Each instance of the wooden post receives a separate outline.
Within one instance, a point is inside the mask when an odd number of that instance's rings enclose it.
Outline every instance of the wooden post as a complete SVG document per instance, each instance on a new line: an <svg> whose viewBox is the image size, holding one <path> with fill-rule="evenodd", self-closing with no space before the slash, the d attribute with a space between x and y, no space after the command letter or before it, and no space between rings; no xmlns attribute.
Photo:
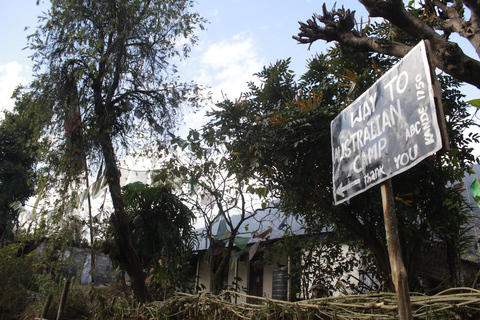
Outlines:
<svg viewBox="0 0 480 320"><path fill-rule="evenodd" d="M46 301L43 308L42 313L40 318L43 319L45 319L47 316L48 310L50 306L51 302L53 298L53 295L51 294L50 293L47 297Z"/></svg>
<svg viewBox="0 0 480 320"><path fill-rule="evenodd" d="M58 309L57 318L55 319L60 320L63 316L63 314L65 309L67 298L70 283L70 279L64 279L64 286L61 295L61 297Z"/></svg>
<svg viewBox="0 0 480 320"><path fill-rule="evenodd" d="M287 286L287 301L294 301L294 299L292 297L292 272L291 257L289 254L287 257L287 271L288 275Z"/></svg>
<svg viewBox="0 0 480 320"><path fill-rule="evenodd" d="M408 276L403 261L397 223L392 186L390 178L388 180L381 184L381 190L385 225L387 242L391 269L392 279L395 286L397 301L399 318L402 320L412 320L412 315L410 299L410 294L408 284Z"/></svg>

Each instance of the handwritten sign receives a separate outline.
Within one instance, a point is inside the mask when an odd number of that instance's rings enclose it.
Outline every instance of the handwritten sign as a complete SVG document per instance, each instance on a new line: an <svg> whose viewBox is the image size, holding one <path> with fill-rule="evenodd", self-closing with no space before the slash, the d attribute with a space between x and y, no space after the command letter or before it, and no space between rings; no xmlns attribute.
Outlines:
<svg viewBox="0 0 480 320"><path fill-rule="evenodd" d="M436 114L432 81L427 56L425 43L422 41L371 87L336 117L331 123L331 139L332 147L334 199L337 205L370 188L390 178L407 170L442 148L441 135Z"/></svg>

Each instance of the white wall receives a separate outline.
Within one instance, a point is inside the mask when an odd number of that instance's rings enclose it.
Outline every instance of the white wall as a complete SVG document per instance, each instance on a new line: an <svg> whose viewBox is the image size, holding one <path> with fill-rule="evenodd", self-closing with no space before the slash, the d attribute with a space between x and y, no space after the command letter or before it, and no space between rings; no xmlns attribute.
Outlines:
<svg viewBox="0 0 480 320"><path fill-rule="evenodd" d="M228 285L231 286L234 281L235 281L235 275L243 280L237 284L240 288L240 292L244 293L248 292L248 286L250 267L250 262L245 254L242 258L234 261L230 258L228 266ZM274 264L266 265L263 269L263 297L272 298L273 286L273 277L274 271L278 264L288 266L288 257L279 255L273 258ZM199 269L197 269L197 273L200 277L197 283L205 286L207 292L211 292L210 270L208 265L204 260L204 254L202 253L199 258ZM343 294L343 289L340 285L337 290L333 292L333 296L337 296ZM349 274L346 274L335 280L335 283L341 284L341 280L347 280ZM306 290L301 291L308 291L313 284L313 279L306 282ZM245 297L237 297L237 303L246 302ZM342 247L345 256L348 251L348 247L345 243ZM301 293L300 298L305 299L313 298L313 293L303 297ZM358 270L354 270L351 274L358 278ZM320 261L319 263L325 263Z"/></svg>

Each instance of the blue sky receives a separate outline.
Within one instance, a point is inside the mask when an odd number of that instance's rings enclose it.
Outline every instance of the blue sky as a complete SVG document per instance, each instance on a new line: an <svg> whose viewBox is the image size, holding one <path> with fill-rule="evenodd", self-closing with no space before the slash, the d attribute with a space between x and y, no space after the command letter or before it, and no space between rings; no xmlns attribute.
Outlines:
<svg viewBox="0 0 480 320"><path fill-rule="evenodd" d="M247 88L246 83L254 79L253 74L262 70L263 66L271 64L280 59L292 58L291 66L297 75L303 74L308 59L318 52L325 52L331 44L320 41L315 42L308 52L308 45L299 45L292 38L298 31L298 21L305 21L311 17L313 12L321 13L323 1L313 0L197 0L196 10L209 21L205 31L198 32L199 42L193 49L190 58L180 65L180 74L183 80L187 82L193 80L204 86L209 87L213 94L214 102L222 99L222 94L232 99L238 98ZM20 84L28 84L31 78L31 62L28 56L32 53L22 49L27 45L26 36L34 31L38 21L38 16L50 6L48 0L40 0L41 6L36 6L36 0L0 0L0 42L2 46L0 53L0 110L13 108L13 101L9 98L14 88ZM356 11L357 21L366 21L368 16L362 5L357 1L339 0L341 1L325 0L327 9L331 9L336 2L337 8L343 6ZM198 113L185 116L186 127L197 127L203 122ZM478 89L470 87L464 91L469 99L479 98ZM468 44L462 46L470 54L476 55ZM25 31L27 25L30 29Z"/></svg>
<svg viewBox="0 0 480 320"><path fill-rule="evenodd" d="M292 58L292 67L298 75L305 70L306 60L314 55L316 51L325 51L328 45L319 41L314 44L310 52L307 45L299 45L291 38L298 32L298 21L304 21L311 17L313 12L321 12L322 1L303 0L198 0L196 10L209 21L206 31L198 32L199 42L192 52L191 57L180 66L181 75L185 81L195 80L211 88L216 100L221 99L221 92L232 98L238 97L241 92L246 90L246 83L253 79L253 73L260 71L264 65L268 65L280 59ZM0 53L0 110L12 108L13 104L9 99L14 88L20 83L27 84L31 78L31 62L28 56L32 53L22 49L27 45L26 36L34 31L38 21L38 16L49 7L48 1L42 0L40 7L35 4L36 0L0 0L0 42L2 46ZM363 11L361 6L355 1L342 1L350 6ZM327 8L331 8L335 1L327 1ZM339 0L337 7L343 4ZM31 29L24 31L27 26Z"/></svg>

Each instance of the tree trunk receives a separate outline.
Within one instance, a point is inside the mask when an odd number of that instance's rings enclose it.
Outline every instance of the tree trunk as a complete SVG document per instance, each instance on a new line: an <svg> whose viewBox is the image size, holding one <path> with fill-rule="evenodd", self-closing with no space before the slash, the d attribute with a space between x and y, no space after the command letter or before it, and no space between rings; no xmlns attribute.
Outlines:
<svg viewBox="0 0 480 320"><path fill-rule="evenodd" d="M229 241L229 245L223 250L222 255L221 261L216 270L211 274L213 287L212 288L212 292L215 294L219 294L222 289L223 289L222 276L225 270L225 269L229 267L229 262L233 248L233 241L231 238ZM213 254L212 252L212 256L213 258Z"/></svg>
<svg viewBox="0 0 480 320"><path fill-rule="evenodd" d="M118 259L121 266L129 274L134 295L139 302L147 302L150 298L145 282L145 276L140 258L139 257L136 243L133 238L133 236L126 213L121 193L121 189L119 181L120 173L116 165L116 159L111 138L106 132L102 133L100 141L105 162L106 168L106 176L114 208L114 212L111 217L111 221L115 234L115 239L118 250Z"/></svg>

